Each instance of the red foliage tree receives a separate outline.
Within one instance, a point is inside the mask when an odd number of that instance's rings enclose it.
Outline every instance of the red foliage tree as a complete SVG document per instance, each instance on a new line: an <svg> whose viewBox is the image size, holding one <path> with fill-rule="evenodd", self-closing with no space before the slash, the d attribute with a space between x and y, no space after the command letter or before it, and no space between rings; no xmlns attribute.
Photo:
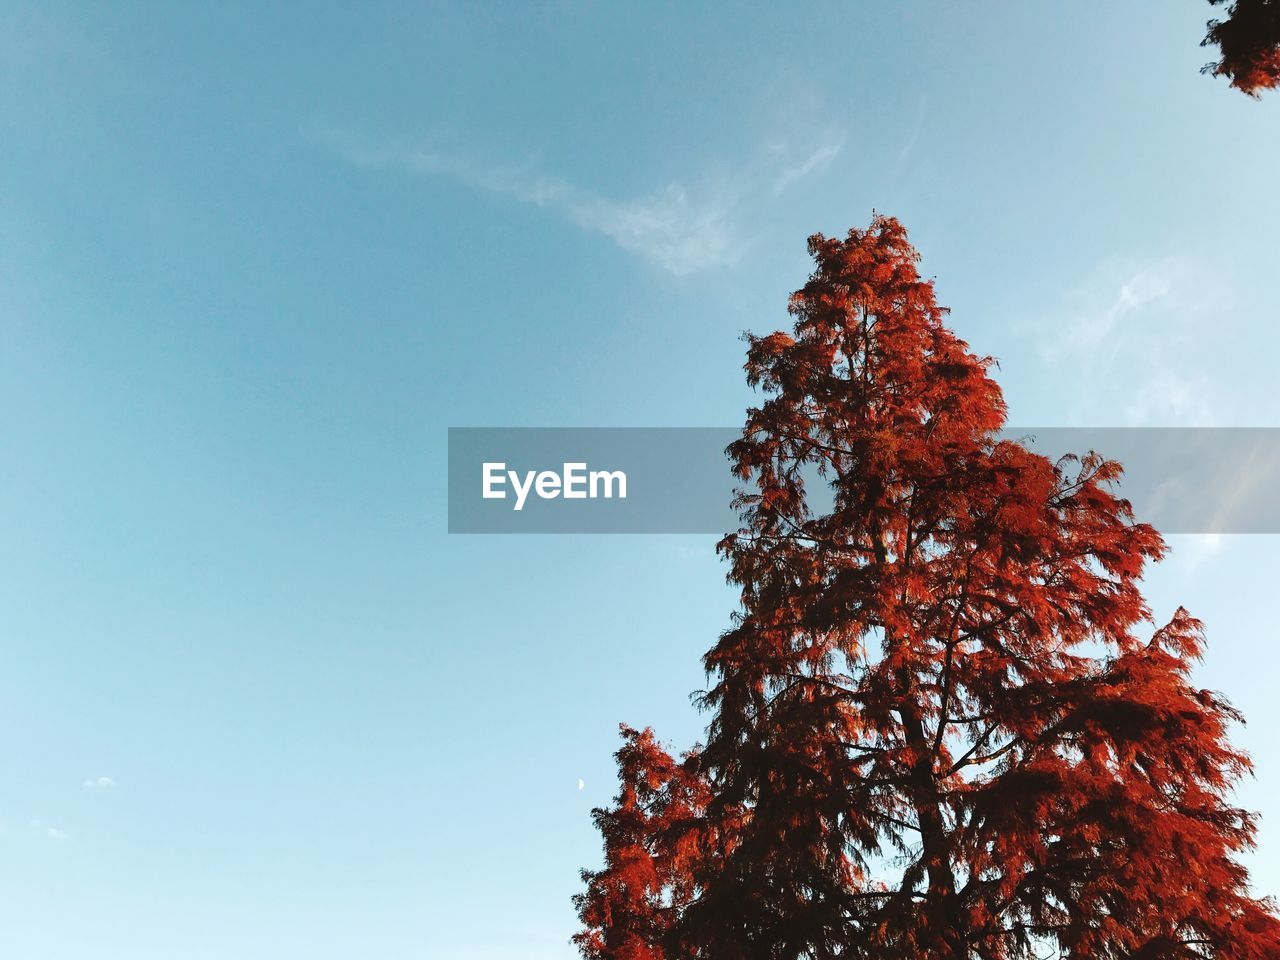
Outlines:
<svg viewBox="0 0 1280 960"><path fill-rule="evenodd" d="M697 755L691 754L677 762L657 743L651 730L638 731L624 725L620 728L624 743L615 756L619 767L620 790L612 809L594 811L593 818L605 841L605 864L602 870L581 872L587 890L573 899L587 928L573 938L584 957L594 960L663 960L662 940L668 935L681 907L692 897L691 864L698 855L696 826L707 801L705 781L699 777Z"/></svg>
<svg viewBox="0 0 1280 960"><path fill-rule="evenodd" d="M748 490L738 497L744 526L720 543L743 603L734 623L704 658L712 683L702 700L712 714L705 747L681 766L633 731L619 754L623 787L616 807L595 814L606 840L606 866L579 900L586 957L726 960L1030 958L1051 949L1069 958L1277 960L1280 926L1272 902L1252 898L1238 856L1254 844L1254 819L1226 798L1250 763L1226 738L1236 712L1220 696L1190 686L1188 670L1201 651L1200 625L1182 610L1157 630L1138 587L1145 563L1164 552L1161 537L1110 490L1121 468L1095 455L1052 462L999 435L1005 407L988 358L976 357L947 327L900 223L879 217L843 239L810 238L816 270L791 303L794 331L749 338L747 379L768 394L729 451ZM832 488L831 509L812 513L805 485L816 474Z"/></svg>
<svg viewBox="0 0 1280 960"><path fill-rule="evenodd" d="M1221 59L1204 67L1206 72L1229 78L1232 86L1256 98L1262 90L1280 87L1280 0L1233 0L1224 20L1210 20L1203 46L1218 46ZM1208 0L1213 5L1222 5L1227 0Z"/></svg>

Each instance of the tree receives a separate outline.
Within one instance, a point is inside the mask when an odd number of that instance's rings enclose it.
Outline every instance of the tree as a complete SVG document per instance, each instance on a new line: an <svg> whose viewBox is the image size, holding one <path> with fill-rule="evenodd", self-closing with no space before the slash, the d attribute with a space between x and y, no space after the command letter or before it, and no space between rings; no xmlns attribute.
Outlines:
<svg viewBox="0 0 1280 960"><path fill-rule="evenodd" d="M747 379L767 395L729 451L740 479L742 528L720 542L742 609L704 659L711 684L700 700L712 715L705 746L680 764L632 731L618 755L623 786L616 807L595 813L606 842L606 866L578 902L586 930L577 938L587 958L762 960L1030 958L1051 949L1069 958L1273 960L1280 956L1280 925L1273 902L1252 898L1238 855L1254 845L1254 818L1227 802L1231 786L1250 766L1226 736L1237 714L1221 696L1192 687L1188 671L1202 650L1201 626L1183 610L1157 629L1139 590L1144 565L1164 554L1162 538L1111 491L1121 467L1094 454L1052 462L999 435L1006 411L988 359L976 356L949 330L900 223L882 216L843 239L810 238L816 270L790 303L794 332L748 337ZM805 482L831 485L831 509L811 512Z"/></svg>
<svg viewBox="0 0 1280 960"><path fill-rule="evenodd" d="M679 908L686 906L692 895L690 863L699 852L694 844L696 820L706 807L706 784L698 775L696 754L690 754L678 763L657 742L651 729L641 731L622 725L623 745L616 754L621 788L613 809L594 811L594 820L605 841L605 865L601 871L581 871L586 891L573 899L587 928L573 938L584 957L594 960L663 960L662 940L669 934Z"/></svg>
<svg viewBox="0 0 1280 960"><path fill-rule="evenodd" d="M1228 76L1232 86L1255 98L1260 91L1280 87L1280 0L1233 0L1226 19L1209 21L1207 34L1201 45L1219 47L1220 59L1207 65L1204 70L1216 76ZM1222 5L1227 0L1208 0L1213 5Z"/></svg>

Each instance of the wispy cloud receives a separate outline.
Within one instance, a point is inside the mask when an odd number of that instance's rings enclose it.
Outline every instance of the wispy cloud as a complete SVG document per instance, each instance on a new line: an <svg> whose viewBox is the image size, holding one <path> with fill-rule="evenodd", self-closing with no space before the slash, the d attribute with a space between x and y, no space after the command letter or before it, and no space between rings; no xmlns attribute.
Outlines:
<svg viewBox="0 0 1280 960"><path fill-rule="evenodd" d="M104 776L100 776L95 778L90 778L83 781L83 787L86 789L110 789L115 787L116 783L109 777Z"/></svg>
<svg viewBox="0 0 1280 960"><path fill-rule="evenodd" d="M772 187L774 195L779 195L793 184L813 174L824 171L839 154L843 146L844 138L836 132L828 135L828 142L821 143L797 162L788 163L784 161L781 169L774 178Z"/></svg>
<svg viewBox="0 0 1280 960"><path fill-rule="evenodd" d="M1171 535L1166 538L1171 548L1173 559L1185 574L1194 574L1209 562L1223 553L1226 547L1226 537L1220 533L1207 533L1205 534L1191 534Z"/></svg>
<svg viewBox="0 0 1280 960"><path fill-rule="evenodd" d="M1043 361L1073 380L1078 416L1113 421L1117 410L1126 425L1210 426L1215 420L1215 392L1212 380L1202 372L1196 347L1213 321L1209 308L1226 300L1207 269L1190 258L1170 257L1123 268L1109 267L1083 283L1073 296L1071 304L1036 329Z"/></svg>
<svg viewBox="0 0 1280 960"><path fill-rule="evenodd" d="M1189 535L1186 539L1193 543L1185 562L1188 572L1193 572L1198 569L1208 560L1218 556L1224 552L1226 545L1226 541L1224 535L1220 533L1209 533L1211 534Z"/></svg>
<svg viewBox="0 0 1280 960"><path fill-rule="evenodd" d="M27 823L31 829L38 832L49 839L54 841L61 842L70 839L69 833L57 827L47 825L41 819L32 819Z"/></svg>
<svg viewBox="0 0 1280 960"><path fill-rule="evenodd" d="M397 170L415 175L447 178L474 189L546 210L590 232L609 237L619 248L635 254L678 276L737 263L750 244L749 230L744 229L745 213L762 194L777 196L799 181L825 170L840 152L844 136L830 131L803 149L777 147L752 160L732 174L687 183L674 181L648 194L628 199L609 197L538 169L533 163L507 164L437 143L408 144L396 141L374 141L347 133L327 131L321 139L349 163L370 170Z"/></svg>
<svg viewBox="0 0 1280 960"><path fill-rule="evenodd" d="M898 157L899 164L905 164L913 155L923 133L928 104L928 98L926 94L922 93L919 98L913 122L907 137L903 145L899 150Z"/></svg>

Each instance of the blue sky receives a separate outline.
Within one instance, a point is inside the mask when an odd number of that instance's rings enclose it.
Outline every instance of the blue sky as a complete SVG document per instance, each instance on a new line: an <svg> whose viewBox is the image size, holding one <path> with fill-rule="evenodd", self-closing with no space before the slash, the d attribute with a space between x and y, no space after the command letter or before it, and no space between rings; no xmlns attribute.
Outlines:
<svg viewBox="0 0 1280 960"><path fill-rule="evenodd" d="M702 729L686 697L702 683L697 663L734 605L708 537L446 537L445 428L472 425L734 425L748 400L738 333L785 325L785 298L806 276L805 236L865 224L874 208L905 220L961 336L998 359L1014 425L1280 425L1275 383L1280 96L1256 103L1201 75L1202 0L1072 4L853 3L774 11L763 5L520 5L0 4L0 854L0 955L16 958L568 959L576 871L599 856L587 811L610 796L616 722L651 723L679 746ZM1251 720L1240 736L1260 767L1241 798L1264 814L1258 892L1280 893L1280 768L1275 537L1184 538L1149 582L1158 614L1183 603L1208 623L1210 646L1200 681L1227 692Z"/></svg>

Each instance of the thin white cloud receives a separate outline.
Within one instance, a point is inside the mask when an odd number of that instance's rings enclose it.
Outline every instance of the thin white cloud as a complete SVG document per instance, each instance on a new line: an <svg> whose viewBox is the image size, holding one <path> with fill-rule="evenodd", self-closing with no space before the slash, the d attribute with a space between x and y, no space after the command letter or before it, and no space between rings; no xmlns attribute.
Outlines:
<svg viewBox="0 0 1280 960"><path fill-rule="evenodd" d="M109 789L113 788L117 785L111 778L104 776L100 776L95 778L90 778L83 781L83 787L86 789Z"/></svg>
<svg viewBox="0 0 1280 960"><path fill-rule="evenodd" d="M1123 409L1123 417L1129 425L1161 424L1184 426L1211 426L1215 419L1210 378L1195 372L1188 373L1183 367L1174 368L1167 360L1157 355L1148 359L1147 370L1132 383L1130 399Z"/></svg>
<svg viewBox="0 0 1280 960"><path fill-rule="evenodd" d="M923 132L928 103L928 96L922 93L918 101L914 120L904 144L899 151L898 158L899 164L905 164L913 155Z"/></svg>
<svg viewBox="0 0 1280 960"><path fill-rule="evenodd" d="M620 248L648 259L675 275L683 275L714 267L734 265L747 247L729 218L734 205L724 199L693 198L683 186L672 184L660 192L635 201L619 202L591 196L579 196L568 205L566 211L571 220L586 230L600 233L612 239Z"/></svg>
<svg viewBox="0 0 1280 960"><path fill-rule="evenodd" d="M1207 563L1222 554L1226 547L1226 539L1222 533L1206 533L1204 534L1189 534L1171 535L1166 538L1170 545L1174 561L1178 563L1185 574L1193 574L1198 571Z"/></svg>
<svg viewBox="0 0 1280 960"><path fill-rule="evenodd" d="M786 165L775 177L773 183L773 193L779 195L793 184L811 175L825 170L838 155L843 147L844 137L833 133L828 141L819 145L797 163Z"/></svg>
<svg viewBox="0 0 1280 960"><path fill-rule="evenodd" d="M1190 265L1175 259L1167 259L1131 269L1118 282L1112 277L1100 293L1092 288L1084 296L1089 302L1076 309L1043 347L1046 356L1052 359L1075 352L1090 352L1118 345L1117 337L1131 332L1141 325L1144 311L1153 306L1167 309L1176 305L1185 292L1179 289L1178 277L1190 269Z"/></svg>
<svg viewBox="0 0 1280 960"><path fill-rule="evenodd" d="M374 142L348 134L329 131L321 138L349 163L370 170L399 170L417 175L447 178L472 188L546 210L588 231L608 237L620 248L644 258L676 276L736 264L751 243L743 214L764 193L776 196L800 180L825 170L839 153L844 137L830 132L800 155L790 148L778 148L727 177L712 178L690 184L676 181L648 194L630 199L611 198L538 170L533 164L503 164L438 144L408 145L392 141Z"/></svg>
<svg viewBox="0 0 1280 960"><path fill-rule="evenodd" d="M1075 292L1072 305L1036 328L1041 356L1054 372L1070 378L1078 418L1101 423L1114 422L1118 412L1125 425L1206 426L1216 421L1217 396L1212 380L1203 372L1198 343L1215 321L1210 310L1228 299L1217 286L1210 271L1188 257L1170 257L1121 268L1102 269Z"/></svg>
<svg viewBox="0 0 1280 960"><path fill-rule="evenodd" d="M70 839L70 834L63 829L53 826L48 825L39 818L33 818L28 821L29 828L52 841L62 842Z"/></svg>

